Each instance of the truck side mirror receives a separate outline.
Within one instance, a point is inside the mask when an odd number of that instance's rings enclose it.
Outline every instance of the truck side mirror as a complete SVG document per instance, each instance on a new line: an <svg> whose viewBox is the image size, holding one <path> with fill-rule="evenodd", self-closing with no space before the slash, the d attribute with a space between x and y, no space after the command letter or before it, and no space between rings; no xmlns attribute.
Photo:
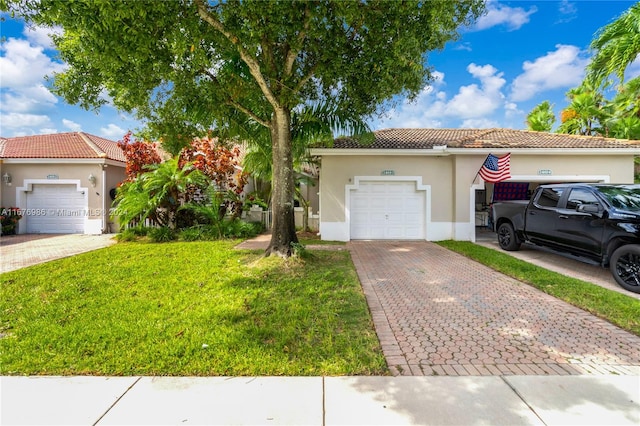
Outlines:
<svg viewBox="0 0 640 426"><path fill-rule="evenodd" d="M597 204L582 204L577 207L577 211L579 212L591 214L601 217L601 210L599 205Z"/></svg>

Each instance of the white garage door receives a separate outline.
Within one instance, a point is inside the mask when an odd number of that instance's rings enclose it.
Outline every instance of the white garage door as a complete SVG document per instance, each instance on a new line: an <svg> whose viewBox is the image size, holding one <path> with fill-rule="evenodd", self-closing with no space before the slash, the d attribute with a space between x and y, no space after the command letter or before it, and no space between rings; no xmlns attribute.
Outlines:
<svg viewBox="0 0 640 426"><path fill-rule="evenodd" d="M350 227L351 239L383 239L416 240L425 238L425 192L416 190L415 182L375 182L360 182L358 189L352 190L350 201Z"/></svg>
<svg viewBox="0 0 640 426"><path fill-rule="evenodd" d="M33 184L32 191L27 194L27 209L25 213L27 233L84 233L85 212L87 207L84 194L78 191L76 185L62 184Z"/></svg>

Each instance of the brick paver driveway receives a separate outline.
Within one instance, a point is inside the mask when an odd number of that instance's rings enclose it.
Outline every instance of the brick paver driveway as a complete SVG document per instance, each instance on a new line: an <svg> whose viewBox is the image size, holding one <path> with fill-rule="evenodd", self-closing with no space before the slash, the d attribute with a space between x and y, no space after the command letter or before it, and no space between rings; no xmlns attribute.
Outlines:
<svg viewBox="0 0 640 426"><path fill-rule="evenodd" d="M586 312L435 244L426 242L406 242L356 241L348 244L368 301L387 362L394 375L538 375L605 374L640 375L640 338Z"/></svg>

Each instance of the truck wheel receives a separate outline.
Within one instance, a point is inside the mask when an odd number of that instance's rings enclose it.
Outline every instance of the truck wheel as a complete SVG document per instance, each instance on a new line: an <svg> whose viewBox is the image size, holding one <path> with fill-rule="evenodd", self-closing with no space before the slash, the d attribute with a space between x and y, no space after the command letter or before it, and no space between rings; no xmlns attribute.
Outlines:
<svg viewBox="0 0 640 426"><path fill-rule="evenodd" d="M497 233L499 245L503 250L510 251L516 251L520 249L521 244L517 237L513 227L510 223L504 223L499 226Z"/></svg>
<svg viewBox="0 0 640 426"><path fill-rule="evenodd" d="M636 293L640 293L640 245L624 245L616 250L613 254L610 260L610 269L614 278L619 285L625 289Z"/></svg>

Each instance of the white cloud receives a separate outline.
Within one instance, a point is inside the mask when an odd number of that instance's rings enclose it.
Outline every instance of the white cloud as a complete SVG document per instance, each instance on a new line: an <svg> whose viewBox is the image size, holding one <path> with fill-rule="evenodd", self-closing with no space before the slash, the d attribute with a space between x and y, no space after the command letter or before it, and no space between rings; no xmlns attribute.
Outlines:
<svg viewBox="0 0 640 426"><path fill-rule="evenodd" d="M471 44L468 42L464 42L462 43L456 44L453 49L456 50L461 51L459 50L467 51L471 52L472 50Z"/></svg>
<svg viewBox="0 0 640 426"><path fill-rule="evenodd" d="M100 127L100 132L103 137L115 140L119 140L125 135L127 131L112 123L104 127Z"/></svg>
<svg viewBox="0 0 640 426"><path fill-rule="evenodd" d="M489 128L497 128L502 126L496 121L484 118L474 119L463 120L462 124L461 124L460 128L480 128L484 129Z"/></svg>
<svg viewBox="0 0 640 426"><path fill-rule="evenodd" d="M525 61L522 68L524 72L515 78L511 86L510 100L515 101L522 101L527 100L544 91L574 87L580 84L584 75L584 70L588 62L583 53L578 47L558 44L556 50L531 62Z"/></svg>
<svg viewBox="0 0 640 426"><path fill-rule="evenodd" d="M26 25L22 34L29 40L29 42L37 46L40 46L46 49L55 49L53 41L51 37L52 34L62 34L63 31L61 27L57 27L49 28L51 27L33 26L28 27Z"/></svg>
<svg viewBox="0 0 640 426"><path fill-rule="evenodd" d="M62 119L63 126L75 132L80 131L82 131L82 127L81 124L79 124L71 120L66 119Z"/></svg>
<svg viewBox="0 0 640 426"><path fill-rule="evenodd" d="M0 83L0 88L8 88L12 90L19 90L26 87L41 85L47 75L51 75L64 69L65 65L55 62L43 52L43 48L31 45L27 40L11 38L0 46L0 51L2 55L0 58L0 73L2 76Z"/></svg>
<svg viewBox="0 0 640 426"><path fill-rule="evenodd" d="M513 8L493 1L487 2L487 12L477 20L473 30L485 30L497 26L504 25L508 31L512 31L517 30L530 21L529 16L537 12L537 8L533 5L527 10L521 7L517 7Z"/></svg>
<svg viewBox="0 0 640 426"><path fill-rule="evenodd" d="M2 134L7 129L12 130L14 135L18 134L17 132L24 131L20 129L35 128L40 128L52 125L50 118L45 115L30 114L18 113L0 113L0 123L2 123ZM31 134L31 132L27 132L26 134Z"/></svg>
<svg viewBox="0 0 640 426"><path fill-rule="evenodd" d="M51 120L45 113L49 112L58 102L58 98L51 93L45 86L45 76L64 70L64 65L56 62L46 55L42 46L34 46L29 41L22 39L9 38L6 42L0 45L0 73L2 77L0 81L1 119L3 130L10 129L14 136L24 134L33 134L35 129L41 129L38 131L50 131L53 127Z"/></svg>
<svg viewBox="0 0 640 426"><path fill-rule="evenodd" d="M6 91L1 95L2 103L0 109L7 112L24 113L32 113L45 112L57 103L58 99L47 89L41 85L24 88L17 92Z"/></svg>
<svg viewBox="0 0 640 426"><path fill-rule="evenodd" d="M559 5L558 10L561 15L557 23L564 23L569 22L577 18L577 7L576 3L568 0L562 0Z"/></svg>
<svg viewBox="0 0 640 426"><path fill-rule="evenodd" d="M480 86L474 84L460 87L459 92L447 104L444 112L448 116L462 118L464 119L481 117L494 112L504 103L504 96L501 91L506 82L502 77L504 73L499 73L496 68L490 65L480 66L472 63L467 68L470 74L481 81Z"/></svg>
<svg viewBox="0 0 640 426"><path fill-rule="evenodd" d="M406 102L390 112L387 117L381 120L375 128L398 127L410 128L421 127L439 128L446 127L455 127L459 124L463 127L474 127L478 128L499 127L497 122L487 117L497 112L501 108L505 108L505 114L518 110L514 103L506 103L502 90L506 83L502 73L491 65L480 66L472 63L466 68L472 77L480 81L480 84L472 84L460 87L455 95L450 100L442 87L446 86L443 73L438 72L436 80L433 85L425 87L413 103Z"/></svg>
<svg viewBox="0 0 640 426"><path fill-rule="evenodd" d="M505 116L508 118L512 118L516 116L520 116L524 113L523 111L519 109L517 104L512 102L506 102L504 106L505 112Z"/></svg>

